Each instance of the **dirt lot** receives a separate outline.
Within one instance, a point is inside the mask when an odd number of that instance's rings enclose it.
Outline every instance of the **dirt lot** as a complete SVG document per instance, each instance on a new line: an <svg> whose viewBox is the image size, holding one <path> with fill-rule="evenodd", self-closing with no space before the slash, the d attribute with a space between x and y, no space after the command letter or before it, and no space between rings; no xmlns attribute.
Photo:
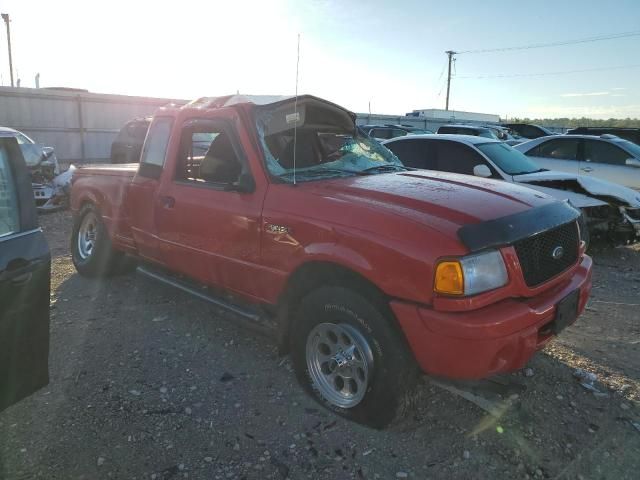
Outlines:
<svg viewBox="0 0 640 480"><path fill-rule="evenodd" d="M180 478L209 479L253 479L536 478L639 478L640 461L640 248L621 248L597 255L593 298L581 320L530 362L531 370L513 375L528 388L497 420L468 401L424 381L422 403L402 430L374 431L348 423L319 408L296 384L288 359L278 357L273 343L234 324L233 320L199 301L134 274L102 281L87 280L76 275L67 249L71 215L64 212L40 217L53 252L51 336L51 381L48 387L0 415L0 478L19 479L157 479ZM572 373L579 367L597 375L597 394L581 386Z"/></svg>

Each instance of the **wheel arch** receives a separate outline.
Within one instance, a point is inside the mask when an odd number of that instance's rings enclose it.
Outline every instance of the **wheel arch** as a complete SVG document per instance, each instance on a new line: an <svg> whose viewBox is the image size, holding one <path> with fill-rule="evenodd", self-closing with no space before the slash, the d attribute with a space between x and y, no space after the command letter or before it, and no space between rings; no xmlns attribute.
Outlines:
<svg viewBox="0 0 640 480"><path fill-rule="evenodd" d="M314 290L323 286L340 286L349 289L363 296L381 310L386 317L392 319L399 328L389 304L389 296L380 289L376 284L361 273L337 263L321 260L311 260L298 266L289 277L282 293L279 298L277 311L278 325L277 337L280 354L288 353L289 343L289 337L294 313L299 303L304 296Z"/></svg>

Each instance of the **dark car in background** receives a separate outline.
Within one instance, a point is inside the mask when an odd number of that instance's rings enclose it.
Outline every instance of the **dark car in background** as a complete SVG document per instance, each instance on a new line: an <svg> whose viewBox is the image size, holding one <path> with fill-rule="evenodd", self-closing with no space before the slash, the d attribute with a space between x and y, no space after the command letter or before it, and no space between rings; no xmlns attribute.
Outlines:
<svg viewBox="0 0 640 480"><path fill-rule="evenodd" d="M546 136L555 135L555 133L545 127L538 125L523 123L503 123L502 126L509 128L520 136L527 139L533 139L542 137Z"/></svg>
<svg viewBox="0 0 640 480"><path fill-rule="evenodd" d="M499 140L511 146L518 144L525 140L515 132L506 127L498 125L482 125L460 124L449 124L440 126L437 132L439 134L451 134L475 136Z"/></svg>
<svg viewBox="0 0 640 480"><path fill-rule="evenodd" d="M150 118L136 118L129 121L123 126L111 147L111 163L117 164L138 163L140 158L141 150L150 122Z"/></svg>
<svg viewBox="0 0 640 480"><path fill-rule="evenodd" d="M49 247L42 231L38 226L38 221L31 183L31 176L18 142L12 132L0 132L0 411L22 399L48 384L50 280L51 261Z"/></svg>
<svg viewBox="0 0 640 480"><path fill-rule="evenodd" d="M576 127L578 128L571 129L566 132L568 134L575 134L599 136L608 134L609 135L613 135L640 145L640 128L605 127Z"/></svg>
<svg viewBox="0 0 640 480"><path fill-rule="evenodd" d="M447 124L439 127L436 133L439 134L449 134L466 135L483 137L498 140L498 137L492 129L482 126L478 126L462 124Z"/></svg>
<svg viewBox="0 0 640 480"><path fill-rule="evenodd" d="M384 125L363 125L359 127L369 136L379 140L385 140L409 135L434 133L428 129L424 129L409 125L399 124L386 124Z"/></svg>

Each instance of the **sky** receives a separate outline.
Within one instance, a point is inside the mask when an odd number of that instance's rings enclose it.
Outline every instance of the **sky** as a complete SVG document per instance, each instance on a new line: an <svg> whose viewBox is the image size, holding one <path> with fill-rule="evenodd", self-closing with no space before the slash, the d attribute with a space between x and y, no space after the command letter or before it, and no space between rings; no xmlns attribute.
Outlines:
<svg viewBox="0 0 640 480"><path fill-rule="evenodd" d="M398 115L422 108L445 108L447 49L456 51L499 48L561 41L640 30L640 0L562 0L539 0L535 2L395 0L261 0L208 1L86 0L0 0L0 11L10 14L14 66L23 87L35 87L35 75L40 72L40 85L82 88L95 92L187 99L228 94L294 94L296 87L297 36L301 35L298 91L322 97L356 111ZM640 118L640 36L548 48L489 53L463 53L456 56L451 86L450 109L490 113L508 117L545 117ZM3 86L10 84L5 29L0 34L0 71ZM601 70L557 75L526 76L522 75L592 69Z"/></svg>

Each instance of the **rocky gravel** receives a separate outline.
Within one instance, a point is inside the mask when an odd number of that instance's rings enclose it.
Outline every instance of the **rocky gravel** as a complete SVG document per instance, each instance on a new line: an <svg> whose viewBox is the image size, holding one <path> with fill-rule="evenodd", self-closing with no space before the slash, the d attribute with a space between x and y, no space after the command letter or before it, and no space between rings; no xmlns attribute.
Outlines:
<svg viewBox="0 0 640 480"><path fill-rule="evenodd" d="M71 263L67 245L71 222L68 211L40 217L53 252L50 374L49 386L0 415L0 479L337 479L510 478L637 479L640 463L640 248L620 248L597 254L594 293L585 315L513 377L527 389L493 416L472 403L424 379L420 405L401 427L385 431L374 431L339 419L307 397L297 385L288 358L279 357L272 341L239 326L234 318L182 293L133 274L100 281L78 277Z"/></svg>

